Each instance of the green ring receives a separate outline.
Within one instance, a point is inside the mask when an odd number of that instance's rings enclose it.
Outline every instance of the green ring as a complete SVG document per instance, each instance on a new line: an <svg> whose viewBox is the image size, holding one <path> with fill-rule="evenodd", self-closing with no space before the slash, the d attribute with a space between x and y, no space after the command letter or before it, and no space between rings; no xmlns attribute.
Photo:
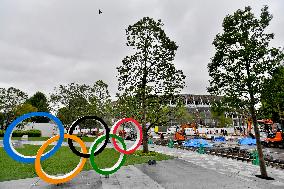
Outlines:
<svg viewBox="0 0 284 189"><path fill-rule="evenodd" d="M106 137L104 134L103 136L97 139L93 144L91 148L90 157L90 162L94 170L98 173L104 175L109 175L114 173L118 170L119 170L121 166L125 163L126 159L126 154L123 154L122 158L121 156L121 154L119 159L121 159L119 164L116 167L117 162L112 168L106 168L111 170L100 169L96 164L94 161L94 153L96 149L96 148L102 141L106 139ZM112 134L110 134L110 138L114 138L118 140L123 146L124 150L126 150L126 144L125 144L123 139L120 137L116 135Z"/></svg>

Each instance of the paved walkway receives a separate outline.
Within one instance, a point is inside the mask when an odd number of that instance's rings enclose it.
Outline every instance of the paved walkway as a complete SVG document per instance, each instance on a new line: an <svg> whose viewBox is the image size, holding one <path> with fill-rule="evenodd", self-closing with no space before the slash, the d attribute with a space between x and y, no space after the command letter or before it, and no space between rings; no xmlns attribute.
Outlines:
<svg viewBox="0 0 284 189"><path fill-rule="evenodd" d="M22 179L13 181L0 182L0 189L22 188L33 189L44 188L81 188L79 189L89 188L106 189L110 188L114 189L121 188L154 188L152 189L163 188L169 189L174 188L201 188L208 188L212 189L216 188L263 188L284 189L284 171L269 167L267 168L269 176L273 177L275 180L266 181L258 178L254 176L259 173L259 167L243 162L238 161L205 154L198 154L198 153L185 150L177 149L154 145L150 145L150 149L159 152L175 156L177 158L170 160L157 162L157 165L142 164L133 166L124 166L119 171L107 178L98 174L94 171L86 171L82 172L75 178L69 182L59 185L50 185L37 178Z"/></svg>
<svg viewBox="0 0 284 189"><path fill-rule="evenodd" d="M133 166L127 166L122 168L116 173L107 178L99 175L94 171L86 171L82 172L70 182L59 185L50 185L37 178L23 179L12 181L0 182L0 188L3 189L19 188L24 189L38 189L59 188L88 189L92 188L97 189L130 189L134 188L141 189L139 188L159 189L168 188L166 189L177 188L181 189L186 188L192 188L196 189L207 188L213 189L226 188L237 188L241 189L246 188L258 188L256 183L243 182L242 180L233 178L223 174L217 173L213 170L209 170L185 161L177 159L158 162L158 165L151 166L144 164Z"/></svg>
<svg viewBox="0 0 284 189"><path fill-rule="evenodd" d="M174 148L170 148L162 146L152 145L149 149L162 153L174 156L185 161L204 168L208 170L212 170L217 173L225 175L229 177L238 179L248 183L255 183L260 188L273 188L277 187L284 188L284 171L276 168L267 167L267 171L269 176L275 179L270 181L259 179L254 175L260 175L259 167L251 164L252 163L243 162L235 160L204 154L199 154L196 152Z"/></svg>
<svg viewBox="0 0 284 189"><path fill-rule="evenodd" d="M37 189L60 188L85 189L106 189L137 188L149 188L158 189L162 187L148 176L144 174L138 169L134 166L125 166L127 167L122 167L119 171L112 175L108 179L100 175L94 171L83 171L73 179L69 182L63 184L57 185L51 185L43 181L39 178L20 179L20 180L0 182L0 188L3 189L21 188L22 189Z"/></svg>

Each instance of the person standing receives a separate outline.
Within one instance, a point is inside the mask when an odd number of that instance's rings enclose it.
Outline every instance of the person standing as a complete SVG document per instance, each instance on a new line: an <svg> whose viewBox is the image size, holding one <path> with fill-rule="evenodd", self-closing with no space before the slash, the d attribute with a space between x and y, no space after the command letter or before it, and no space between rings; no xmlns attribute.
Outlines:
<svg viewBox="0 0 284 189"><path fill-rule="evenodd" d="M162 140L164 140L164 136L163 133L161 133L160 138Z"/></svg>

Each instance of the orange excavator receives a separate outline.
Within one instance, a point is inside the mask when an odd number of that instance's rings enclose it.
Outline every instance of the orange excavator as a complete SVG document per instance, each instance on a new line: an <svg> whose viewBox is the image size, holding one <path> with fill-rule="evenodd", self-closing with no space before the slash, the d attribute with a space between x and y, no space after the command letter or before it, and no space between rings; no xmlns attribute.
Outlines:
<svg viewBox="0 0 284 189"><path fill-rule="evenodd" d="M175 132L174 137L174 141L178 142L178 144L180 144L184 141L186 140L186 136L185 129L187 128L191 128L195 131L193 132L196 133L196 125L194 122L190 124L182 124L179 131Z"/></svg>
<svg viewBox="0 0 284 189"><path fill-rule="evenodd" d="M278 147L282 146L283 148L284 144L283 138L283 134L280 130L276 132L274 136L274 134L269 136L264 140L263 145L270 147Z"/></svg>
<svg viewBox="0 0 284 189"><path fill-rule="evenodd" d="M275 128L273 121L269 119L264 119L266 120L257 120L258 123L264 124L264 131L268 134L267 136L262 143L264 146L273 147L280 147L280 146L284 147L284 135L280 129L281 128ZM272 133L273 130L277 130L276 132Z"/></svg>
<svg viewBox="0 0 284 189"><path fill-rule="evenodd" d="M263 119L261 120L257 120L257 122L263 126L263 130L268 133L269 133L272 128L274 123L273 122L271 119Z"/></svg>

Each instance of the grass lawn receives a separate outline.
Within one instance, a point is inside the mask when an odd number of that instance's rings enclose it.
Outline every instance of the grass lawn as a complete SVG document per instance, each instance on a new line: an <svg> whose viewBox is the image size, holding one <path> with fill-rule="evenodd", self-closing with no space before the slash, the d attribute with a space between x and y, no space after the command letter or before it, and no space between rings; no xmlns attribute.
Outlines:
<svg viewBox="0 0 284 189"><path fill-rule="evenodd" d="M28 137L28 141L45 141L49 139L50 138L52 137ZM86 142L92 142L94 141L96 137L82 137L83 141ZM12 140L21 140L21 137L12 137ZM0 137L0 140L3 140L3 137ZM64 139L65 142L67 142L67 139Z"/></svg>
<svg viewBox="0 0 284 189"><path fill-rule="evenodd" d="M34 164L26 164L15 161L7 155L3 148L4 147L0 147L0 181L13 180L24 178L38 177L35 171ZM45 172L51 175L66 173L70 172L76 167L79 162L80 158L73 153L68 147L62 146L53 156L42 162L42 167ZM115 150L111 148L106 148L102 153L95 157L95 161L100 168L112 167L118 159L120 154ZM147 162L149 159L162 160L172 159L174 157L158 153L154 156L140 156L142 151L138 152L131 155L127 155L125 165L139 164ZM25 155L35 155L40 146L28 145L24 145L24 148L17 148L18 152ZM84 170L91 170L92 168L90 164L88 159L84 167ZM52 148L52 146L49 146L48 150Z"/></svg>

